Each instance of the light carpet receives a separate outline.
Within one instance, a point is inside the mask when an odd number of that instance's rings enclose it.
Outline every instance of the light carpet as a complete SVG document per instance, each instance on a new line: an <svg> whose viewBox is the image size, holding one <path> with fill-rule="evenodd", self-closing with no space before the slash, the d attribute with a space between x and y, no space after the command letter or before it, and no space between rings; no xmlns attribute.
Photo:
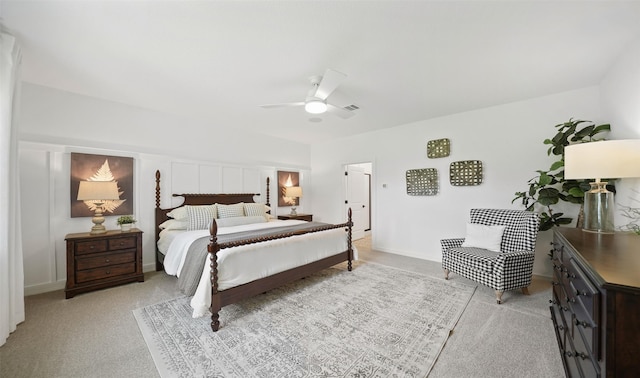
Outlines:
<svg viewBox="0 0 640 378"><path fill-rule="evenodd" d="M188 297L182 297L133 311L160 375L166 377L425 377L430 371L452 330L474 293L476 287L371 263L357 262L352 272L346 271L346 263L327 269L307 278L233 305L225 306L220 313L221 329L215 333L210 329L210 317L193 319Z"/></svg>

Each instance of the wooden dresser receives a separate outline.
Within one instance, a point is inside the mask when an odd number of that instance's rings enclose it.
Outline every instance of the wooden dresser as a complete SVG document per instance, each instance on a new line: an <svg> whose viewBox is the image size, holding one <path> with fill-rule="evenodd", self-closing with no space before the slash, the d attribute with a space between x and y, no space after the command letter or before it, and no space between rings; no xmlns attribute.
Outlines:
<svg viewBox="0 0 640 378"><path fill-rule="evenodd" d="M142 270L142 231L133 228L130 232L123 232L119 230L113 230L101 235L92 235L88 233L80 233L68 234L65 238L67 245L67 277L65 293L67 299L81 293L105 288L136 281L143 282L144 278Z"/></svg>
<svg viewBox="0 0 640 378"><path fill-rule="evenodd" d="M592 233L573 228L556 228L551 256L554 267L553 292L550 309L565 370L567 377L637 377L640 373L640 299L640 236L630 233L600 234Z"/></svg>

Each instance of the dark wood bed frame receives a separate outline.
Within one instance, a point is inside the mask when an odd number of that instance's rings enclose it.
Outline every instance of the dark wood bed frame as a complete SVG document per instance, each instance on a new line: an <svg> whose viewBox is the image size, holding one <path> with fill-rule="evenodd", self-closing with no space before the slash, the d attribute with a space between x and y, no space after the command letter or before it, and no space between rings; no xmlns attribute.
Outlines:
<svg viewBox="0 0 640 378"><path fill-rule="evenodd" d="M284 233L239 241L224 243L217 243L217 234L218 228L215 218L210 227L210 241L207 248L210 255L211 281L211 328L215 332L220 328L219 313L222 307L262 293L310 275L316 272L346 261L348 271L352 270L353 251L352 242L352 212L349 208L347 222L333 225L326 225L307 230ZM347 240L347 250L329 257L238 286L224 290L218 292L218 272L217 253L222 249L251 244L333 229L345 228ZM179 206L190 205L203 205L216 203L223 204L232 204L241 202L250 203L255 202L253 197L261 194L245 193L236 194L173 194L174 197L184 197L184 202ZM160 224L169 219L167 213L175 208L160 209L160 172L156 170L156 191L155 228L156 244L159 239ZM164 257L158 250L156 246L156 270L163 270L162 261ZM270 181L267 177L266 205L269 206L269 187Z"/></svg>

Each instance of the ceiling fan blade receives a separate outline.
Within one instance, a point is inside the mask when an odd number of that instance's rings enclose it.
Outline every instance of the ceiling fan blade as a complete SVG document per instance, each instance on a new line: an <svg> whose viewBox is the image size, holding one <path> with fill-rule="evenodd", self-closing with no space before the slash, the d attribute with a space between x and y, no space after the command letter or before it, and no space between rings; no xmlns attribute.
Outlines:
<svg viewBox="0 0 640 378"><path fill-rule="evenodd" d="M337 116L341 118L346 119L353 117L356 113L350 110L330 104L327 104L327 112L328 112Z"/></svg>
<svg viewBox="0 0 640 378"><path fill-rule="evenodd" d="M331 69L327 69L315 93L315 97L326 100L329 95L346 79L347 75L337 71Z"/></svg>
<svg viewBox="0 0 640 378"><path fill-rule="evenodd" d="M294 102L290 103L286 103L272 104L267 104L259 105L260 107L265 108L273 108L286 107L301 106L305 105L305 102Z"/></svg>

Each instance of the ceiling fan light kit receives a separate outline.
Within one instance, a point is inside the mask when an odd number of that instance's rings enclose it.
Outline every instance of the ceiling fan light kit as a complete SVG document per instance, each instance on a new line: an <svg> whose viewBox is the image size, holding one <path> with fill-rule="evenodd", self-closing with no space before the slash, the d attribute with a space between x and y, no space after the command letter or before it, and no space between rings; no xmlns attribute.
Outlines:
<svg viewBox="0 0 640 378"><path fill-rule="evenodd" d="M327 106L325 102L321 100L317 99L313 99L308 101L305 103L305 111L312 114L321 114L327 111Z"/></svg>

